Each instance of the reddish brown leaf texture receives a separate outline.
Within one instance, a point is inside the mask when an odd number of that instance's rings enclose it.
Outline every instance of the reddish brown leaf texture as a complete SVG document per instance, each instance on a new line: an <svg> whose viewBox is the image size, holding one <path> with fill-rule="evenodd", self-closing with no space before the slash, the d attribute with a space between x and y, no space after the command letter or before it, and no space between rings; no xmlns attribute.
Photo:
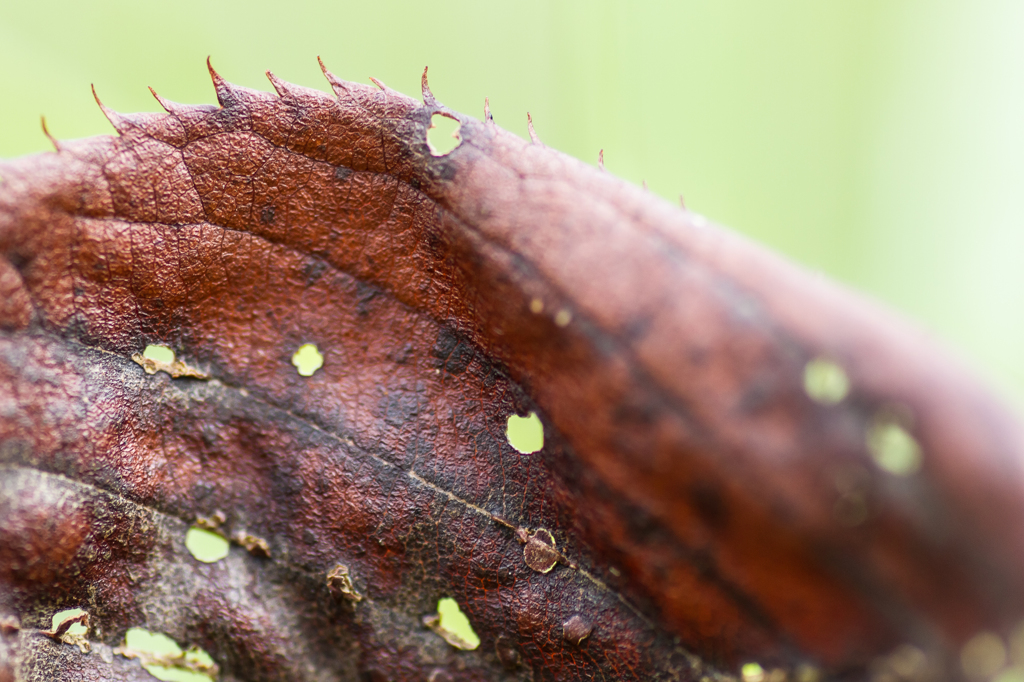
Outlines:
<svg viewBox="0 0 1024 682"><path fill-rule="evenodd" d="M325 71L335 97L271 79L276 95L233 86L211 71L220 107L161 103L167 113L122 115L104 109L120 136L59 143L57 152L0 163L0 616L17 620L0 632L0 680L148 680L139 662L113 653L130 627L144 627L211 652L225 680L691 680L737 674L742 663L756 662L776 680L900 678L891 652L917 651L915 679L956 679L961 645L985 630L1007 638L1024 616L1022 431L1012 417L930 339L873 305L611 175L439 105L425 87L423 104L388 89L343 82ZM482 641L476 650L459 650L426 626L442 596L455 598ZM216 530L237 543L222 562L199 564L183 545L188 526L221 513ZM88 611L90 652L41 635L54 611L74 606ZM505 440L507 417L534 411L544 421L544 448L523 456ZM459 120L461 144L445 157L432 155L425 133L437 113ZM824 400L804 380L817 358L849 383ZM323 367L307 378L296 373L290 358L306 342L323 352ZM149 343L172 347L181 364L164 370L135 358Z"/></svg>

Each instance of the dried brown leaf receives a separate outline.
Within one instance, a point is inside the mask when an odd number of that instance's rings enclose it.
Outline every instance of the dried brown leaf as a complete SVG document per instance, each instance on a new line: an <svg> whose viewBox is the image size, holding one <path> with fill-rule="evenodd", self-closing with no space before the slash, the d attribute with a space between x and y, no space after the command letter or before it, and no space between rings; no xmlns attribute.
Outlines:
<svg viewBox="0 0 1024 682"><path fill-rule="evenodd" d="M928 338L887 313L689 212L538 143L531 143L441 106L424 87L424 105L389 89L342 82L327 72L335 97L271 79L276 96L231 85L211 70L220 107L162 104L166 114L107 115L120 136L61 143L57 152L0 163L0 617L21 619L0 635L0 680L147 680L138 661L113 654L129 627L144 627L211 652L225 680L703 679L756 661L771 679L899 675L906 650L916 652L914 676L956 678L960 645L984 630L1008 636L1024 614L1023 440L1018 423ZM442 596L455 598L483 643L461 651L423 625ZM93 648L88 655L38 635L54 611L71 605L89 611ZM215 519L218 532L241 543L221 562L201 565L184 548L185 532L196 518ZM508 416L531 412L544 421L544 449L522 456L504 438ZM459 120L461 144L447 156L432 155L425 134L436 112ZM132 360L151 342L175 349L179 371ZM309 377L298 375L290 359L307 342L318 346L324 364Z"/></svg>

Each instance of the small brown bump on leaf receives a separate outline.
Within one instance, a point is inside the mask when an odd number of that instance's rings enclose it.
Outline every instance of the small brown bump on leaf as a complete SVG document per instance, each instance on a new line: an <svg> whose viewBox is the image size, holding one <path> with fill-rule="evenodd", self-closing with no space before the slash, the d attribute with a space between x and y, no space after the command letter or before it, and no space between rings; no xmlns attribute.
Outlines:
<svg viewBox="0 0 1024 682"><path fill-rule="evenodd" d="M517 538L524 546L523 554L525 563L533 570L542 573L548 573L563 558L557 550L553 535L546 529L541 528L533 531L522 529L517 529Z"/></svg>
<svg viewBox="0 0 1024 682"><path fill-rule="evenodd" d="M348 566L342 564L338 564L328 572L326 579L328 587L332 592L340 595L345 599L356 604L364 598L356 589L352 580Z"/></svg>
<svg viewBox="0 0 1024 682"><path fill-rule="evenodd" d="M19 619L14 615L9 615L0 616L0 635L7 636L17 634L21 628Z"/></svg>
<svg viewBox="0 0 1024 682"><path fill-rule="evenodd" d="M426 682L453 682L453 677L448 671L442 668L434 668L429 675Z"/></svg>
<svg viewBox="0 0 1024 682"><path fill-rule="evenodd" d="M510 671L515 669L521 665L522 658L513 640L509 636L502 634L497 637L495 641L495 652L503 668Z"/></svg>
<svg viewBox="0 0 1024 682"><path fill-rule="evenodd" d="M227 519L224 512L220 510L215 510L209 517L201 516L197 516L195 522L195 526L206 530L215 531L225 524Z"/></svg>
<svg viewBox="0 0 1024 682"><path fill-rule="evenodd" d="M271 555L268 542L262 538L240 530L235 532L232 536L233 541L247 550L251 555L268 559Z"/></svg>
<svg viewBox="0 0 1024 682"><path fill-rule="evenodd" d="M581 615L576 614L563 623L563 638L568 642L575 645L579 645L590 636L593 630L593 623Z"/></svg>

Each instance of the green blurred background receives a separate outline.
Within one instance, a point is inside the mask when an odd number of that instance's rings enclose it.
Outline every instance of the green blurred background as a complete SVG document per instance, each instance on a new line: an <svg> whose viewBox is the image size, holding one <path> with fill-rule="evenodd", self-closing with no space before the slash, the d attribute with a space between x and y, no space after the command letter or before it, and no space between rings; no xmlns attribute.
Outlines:
<svg viewBox="0 0 1024 682"><path fill-rule="evenodd" d="M408 94L418 95L421 68L429 64L434 95L455 109L481 117L485 94L499 125L525 137L528 110L544 143L594 164L603 147L608 170L674 201L681 192L690 207L898 308L958 347L1005 396L1024 407L1024 70L1024 3L1017 0L723 0L532 2L229 2L222 0L129 1L98 3L59 0L37 4L4 2L0 10L0 158L49 149L38 122L42 113L59 139L110 133L88 90L94 82L105 103L121 111L155 110L146 85L181 103L215 101L203 62L208 54L225 78L266 90L265 68L295 83L327 89L314 58L318 55L342 78L366 82L371 75Z"/></svg>

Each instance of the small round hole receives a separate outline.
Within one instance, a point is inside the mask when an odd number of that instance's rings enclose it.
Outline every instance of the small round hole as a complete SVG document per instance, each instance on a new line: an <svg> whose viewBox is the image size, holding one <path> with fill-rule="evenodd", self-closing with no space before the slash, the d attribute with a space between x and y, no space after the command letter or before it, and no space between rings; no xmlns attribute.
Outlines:
<svg viewBox="0 0 1024 682"><path fill-rule="evenodd" d="M807 394L811 399L823 404L836 404L842 401L848 394L850 385L847 375L841 366L824 358L817 358L807 363L804 372L804 387Z"/></svg>
<svg viewBox="0 0 1024 682"><path fill-rule="evenodd" d="M143 357L158 363L167 364L172 364L175 359L175 354L173 350L168 347L160 345L147 345L143 353Z"/></svg>
<svg viewBox="0 0 1024 682"><path fill-rule="evenodd" d="M75 608L57 612L52 616L51 623L51 631L56 631L59 626L66 620L83 615L86 612L80 608ZM64 634L73 636L78 635L84 635L88 632L88 628L82 623L73 623Z"/></svg>
<svg viewBox="0 0 1024 682"><path fill-rule="evenodd" d="M151 632L143 628L130 628L126 633L124 647L121 651L122 655L133 658L140 658L144 669L157 679L167 682L211 682L217 675L218 667L210 655L201 648L194 646L184 651L174 639L162 633Z"/></svg>
<svg viewBox="0 0 1024 682"><path fill-rule="evenodd" d="M214 563L226 557L229 552L229 543L227 539L211 531L194 526L188 530L185 540L186 547L196 560L206 563Z"/></svg>
<svg viewBox="0 0 1024 682"><path fill-rule="evenodd" d="M292 356L292 364L296 367L298 372L301 376L308 377L312 375L323 366L324 357L319 351L316 345L307 343L302 345Z"/></svg>
<svg viewBox="0 0 1024 682"><path fill-rule="evenodd" d="M921 449L916 440L899 424L889 421L878 421L869 428L867 436L867 444L873 458L877 465L884 470L896 476L908 476L917 472L920 468L922 461Z"/></svg>
<svg viewBox="0 0 1024 682"><path fill-rule="evenodd" d="M459 122L441 114L434 114L431 118L431 126L427 132L427 142L433 156L445 156L455 149L461 142L459 131L461 126Z"/></svg>
<svg viewBox="0 0 1024 682"><path fill-rule="evenodd" d="M531 412L526 418L513 415L508 416L506 435L510 445L519 452L523 454L531 454L542 449L544 444L543 425L535 412Z"/></svg>
<svg viewBox="0 0 1024 682"><path fill-rule="evenodd" d="M752 662L744 664L741 668L741 676L744 682L763 682L765 678L765 672L762 666L757 663Z"/></svg>
<svg viewBox="0 0 1024 682"><path fill-rule="evenodd" d="M467 617L461 610L456 600L449 598L441 598L438 603L439 629L454 636L456 640L466 645L458 647L468 650L476 649L480 643L480 639L473 629Z"/></svg>

